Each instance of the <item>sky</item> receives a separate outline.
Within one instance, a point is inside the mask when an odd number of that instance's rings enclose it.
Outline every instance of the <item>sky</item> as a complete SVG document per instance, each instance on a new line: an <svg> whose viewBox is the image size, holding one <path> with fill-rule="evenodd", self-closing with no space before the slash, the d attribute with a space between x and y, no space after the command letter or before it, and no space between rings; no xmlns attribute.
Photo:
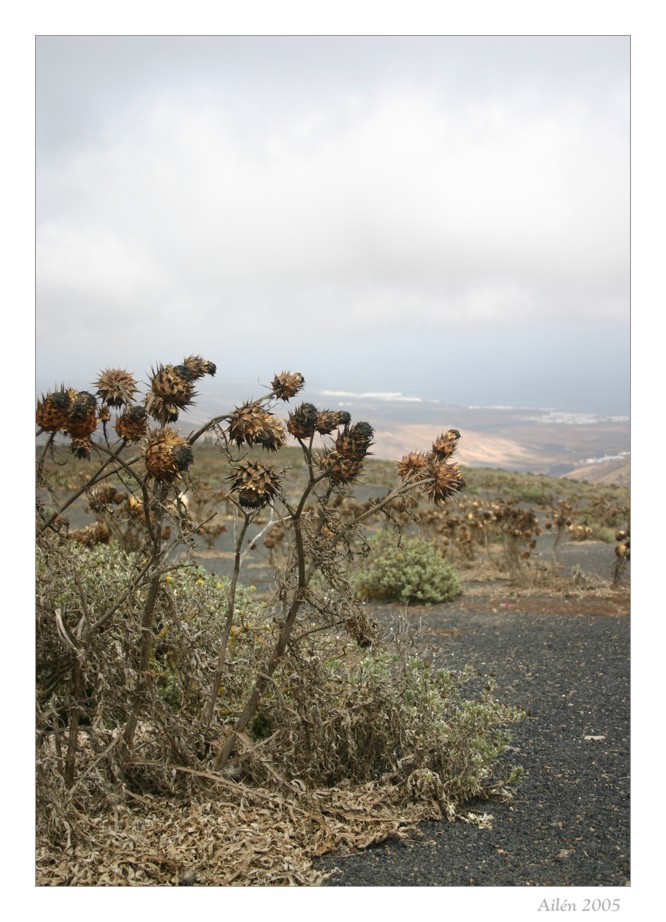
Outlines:
<svg viewBox="0 0 666 922"><path fill-rule="evenodd" d="M250 396L282 369L299 370L312 388L398 393L453 404L538 406L611 415L629 413L630 306L629 301L629 38L620 36L245 36L44 36L36 39L36 384L39 392L61 382L86 389L105 367L125 367L145 380L150 368L198 352L218 364L217 377L201 388Z"/></svg>

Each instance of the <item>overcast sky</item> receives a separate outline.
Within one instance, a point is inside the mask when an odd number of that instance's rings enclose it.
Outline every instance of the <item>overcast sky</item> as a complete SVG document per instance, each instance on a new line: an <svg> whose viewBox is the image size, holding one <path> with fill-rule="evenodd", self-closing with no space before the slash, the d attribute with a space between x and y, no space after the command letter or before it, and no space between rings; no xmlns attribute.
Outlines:
<svg viewBox="0 0 666 922"><path fill-rule="evenodd" d="M37 38L37 386L40 391L61 382L87 388L103 367L120 365L143 376L156 362L179 362L186 353L201 353L219 365L215 386L240 381L246 398L281 369L300 370L310 386L348 390L395 391L450 403L542 406L618 415L629 410L629 39L620 37L43 37Z"/></svg>

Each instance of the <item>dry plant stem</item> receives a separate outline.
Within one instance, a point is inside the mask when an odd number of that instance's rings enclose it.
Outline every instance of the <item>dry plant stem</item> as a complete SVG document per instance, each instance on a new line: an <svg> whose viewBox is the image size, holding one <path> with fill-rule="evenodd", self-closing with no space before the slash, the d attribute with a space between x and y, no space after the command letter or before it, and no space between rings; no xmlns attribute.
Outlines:
<svg viewBox="0 0 666 922"><path fill-rule="evenodd" d="M228 736L216 759L214 766L216 770L220 770L226 764L236 745L236 735L244 730L254 715L262 695L287 647L296 619L304 598L304 591L307 584L305 566L305 557L300 519L296 518L293 523L297 553L298 585L282 627L277 643L264 672L259 674L247 703L233 730Z"/></svg>
<svg viewBox="0 0 666 922"><path fill-rule="evenodd" d="M55 432L50 433L47 441L37 463L36 474L38 483L42 478L42 473L47 454L53 443L55 436Z"/></svg>
<svg viewBox="0 0 666 922"><path fill-rule="evenodd" d="M69 730L67 751L65 761L64 780L67 787L71 788L74 782L80 713L80 700L82 689L82 681L78 650L72 652L72 679L69 697Z"/></svg>
<svg viewBox="0 0 666 922"><path fill-rule="evenodd" d="M225 624L214 678L210 695L203 714L203 723L206 730L210 725L213 717L218 694L225 668L228 643L235 612L236 591L240 569L242 545L248 528L253 516L245 513L243 525L236 542L234 561L234 568L229 589L229 593Z"/></svg>
<svg viewBox="0 0 666 922"><path fill-rule="evenodd" d="M155 607L162 574L159 564L162 548L161 534L164 505L167 489L165 484L155 484L154 493L156 503L154 518L153 543L150 564L154 571L151 577L147 596L143 612L141 627L142 634L140 660L136 685L124 733L123 743L126 757L130 755L133 747L135 733L145 689L154 640Z"/></svg>

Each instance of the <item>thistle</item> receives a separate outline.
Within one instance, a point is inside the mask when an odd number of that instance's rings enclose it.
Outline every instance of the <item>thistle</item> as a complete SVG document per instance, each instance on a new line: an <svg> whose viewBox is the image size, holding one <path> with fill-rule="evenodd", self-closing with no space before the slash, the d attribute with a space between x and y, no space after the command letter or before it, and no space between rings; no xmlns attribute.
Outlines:
<svg viewBox="0 0 666 922"><path fill-rule="evenodd" d="M68 414L63 429L73 439L88 440L97 427L98 420L96 399L92 394L86 391L76 392L71 401Z"/></svg>
<svg viewBox="0 0 666 922"><path fill-rule="evenodd" d="M200 356L196 355L191 355L184 359L182 365L177 367L184 367L192 375L192 379L196 380L206 375L214 376L217 369L214 363L204 359Z"/></svg>
<svg viewBox="0 0 666 922"><path fill-rule="evenodd" d="M445 459L451 456L455 450L458 442L461 437L459 431L455 429L449 429L446 433L441 435L433 442L432 451L435 456L439 459Z"/></svg>
<svg viewBox="0 0 666 922"><path fill-rule="evenodd" d="M270 450L277 450L283 446L286 441L286 435L281 421L255 402L249 402L236 409L232 415L228 429L229 437L239 446L245 443L250 446L257 443Z"/></svg>
<svg viewBox="0 0 666 922"><path fill-rule="evenodd" d="M97 389L97 393L104 405L117 408L131 403L138 390L138 385L132 374L124 370L114 368L110 368L101 373L95 385Z"/></svg>
<svg viewBox="0 0 666 922"><path fill-rule="evenodd" d="M286 401L290 399L298 393L303 387L305 383L303 376L299 373L294 373L283 371L282 373L274 376L271 386L274 394L277 398Z"/></svg>
<svg viewBox="0 0 666 922"><path fill-rule="evenodd" d="M127 408L125 412L116 419L115 426L116 432L119 437L129 442L133 442L140 441L146 434L148 427L148 414L147 409L140 405L134 405Z"/></svg>
<svg viewBox="0 0 666 922"><path fill-rule="evenodd" d="M302 403L293 411L289 415L287 423L287 429L296 439L306 439L311 437L315 434L317 421L319 413L316 407L310 403Z"/></svg>
<svg viewBox="0 0 666 922"><path fill-rule="evenodd" d="M53 432L61 431L66 423L73 397L77 392L72 389L66 389L62 385L59 390L48 393L38 402L36 416L37 425L43 430Z"/></svg>
<svg viewBox="0 0 666 922"><path fill-rule="evenodd" d="M150 389L153 395L167 404L179 408L183 408L191 404L195 395L193 384L194 376L184 365L176 367L170 365L160 366L151 374Z"/></svg>
<svg viewBox="0 0 666 922"><path fill-rule="evenodd" d="M149 434L144 450L144 461L149 474L159 481L166 482L172 482L185 471L193 463L193 454L190 445L172 428L167 426L162 429L154 430Z"/></svg>
<svg viewBox="0 0 666 922"><path fill-rule="evenodd" d="M274 470L253 462L249 462L239 466L237 472L229 478L232 482L232 491L237 492L240 505L248 509L256 509L264 507L279 494L281 486L280 479Z"/></svg>
<svg viewBox="0 0 666 922"><path fill-rule="evenodd" d="M322 410L318 414L315 426L316 431L321 434L330 434L336 429L343 425L348 425L351 419L350 414L345 411L341 411Z"/></svg>
<svg viewBox="0 0 666 922"><path fill-rule="evenodd" d="M339 454L353 461L362 461L368 453L368 449L372 443L372 439L374 432L373 428L368 422L360 422L350 427L346 427L344 431L338 436L335 447Z"/></svg>
<svg viewBox="0 0 666 922"><path fill-rule="evenodd" d="M416 475L423 473L428 464L428 454L417 452L412 452L403 456L398 465L398 475L404 480Z"/></svg>

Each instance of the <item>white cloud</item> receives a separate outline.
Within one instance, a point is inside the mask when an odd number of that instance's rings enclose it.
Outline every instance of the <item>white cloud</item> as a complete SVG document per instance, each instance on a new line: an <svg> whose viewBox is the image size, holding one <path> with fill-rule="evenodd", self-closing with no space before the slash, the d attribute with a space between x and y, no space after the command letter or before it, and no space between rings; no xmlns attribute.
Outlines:
<svg viewBox="0 0 666 922"><path fill-rule="evenodd" d="M308 71L298 70L279 41L261 46L268 51L262 63L255 43L248 64L236 46L223 79L187 63L170 71L153 49L143 62L138 44L113 93L108 82L96 110L94 80L80 104L93 114L85 129L70 111L71 128L49 146L47 130L39 148L37 254L39 328L57 332L63 311L71 323L68 336L87 335L101 313L158 331L180 324L224 327L229 337L252 326L271 331L288 317L291 337L348 325L358 332L418 325L425 337L443 329L594 321L615 321L628 317L628 107L620 55L614 74L603 54L599 66L609 85L574 81L585 69L553 54L540 72L538 60L528 63L533 82L525 84L508 56L474 72L475 45L455 59L421 73L403 55L393 73L387 63L364 75L358 57L350 54L352 78L338 77L312 54ZM54 111L43 114L44 126L54 123Z"/></svg>

